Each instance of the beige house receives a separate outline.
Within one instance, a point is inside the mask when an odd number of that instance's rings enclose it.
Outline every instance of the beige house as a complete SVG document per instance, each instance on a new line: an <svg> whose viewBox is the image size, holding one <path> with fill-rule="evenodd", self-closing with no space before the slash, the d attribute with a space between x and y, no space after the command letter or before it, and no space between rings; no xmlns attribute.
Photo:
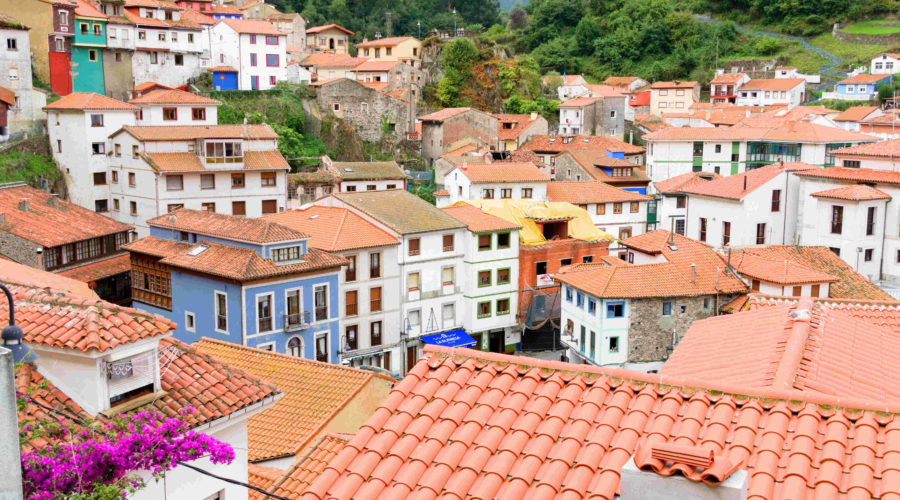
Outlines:
<svg viewBox="0 0 900 500"><path fill-rule="evenodd" d="M279 31L286 34L287 38L287 42L288 52L306 52L306 21L301 15L294 13L277 13L269 15L266 20L274 24Z"/></svg>
<svg viewBox="0 0 900 500"><path fill-rule="evenodd" d="M349 37L355 33L334 23L328 25L318 26L306 29L306 48L310 51L316 53L349 54Z"/></svg>
<svg viewBox="0 0 900 500"><path fill-rule="evenodd" d="M238 7L242 13L244 19L253 19L264 20L269 16L275 14L281 14L274 5L256 0L252 0Z"/></svg>
<svg viewBox="0 0 900 500"><path fill-rule="evenodd" d="M660 81L652 84L650 88L651 93L650 100L651 114L658 116L668 112L687 112L692 104L700 101L700 86L698 82L694 81Z"/></svg>
<svg viewBox="0 0 900 500"><path fill-rule="evenodd" d="M356 45L358 49L358 56L381 61L418 61L421 57L422 44L415 37L394 37L365 41Z"/></svg>

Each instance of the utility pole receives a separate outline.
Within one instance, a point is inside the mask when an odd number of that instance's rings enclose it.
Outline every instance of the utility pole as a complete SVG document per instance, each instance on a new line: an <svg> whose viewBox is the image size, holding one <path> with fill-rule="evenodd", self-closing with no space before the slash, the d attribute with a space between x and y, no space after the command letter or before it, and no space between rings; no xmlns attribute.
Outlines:
<svg viewBox="0 0 900 500"><path fill-rule="evenodd" d="M385 13L386 19L385 31L386 35L384 35L388 38L392 36L392 13L388 11L388 12Z"/></svg>

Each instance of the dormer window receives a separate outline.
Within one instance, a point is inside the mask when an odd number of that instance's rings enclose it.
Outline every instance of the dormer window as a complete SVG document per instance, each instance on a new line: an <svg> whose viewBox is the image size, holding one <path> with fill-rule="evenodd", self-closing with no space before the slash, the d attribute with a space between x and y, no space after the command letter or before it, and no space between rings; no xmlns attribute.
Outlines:
<svg viewBox="0 0 900 500"><path fill-rule="evenodd" d="M238 141L206 141L205 145L206 159L206 163L238 163L242 161L242 144Z"/></svg>
<svg viewBox="0 0 900 500"><path fill-rule="evenodd" d="M301 259L301 247L298 245L294 246L274 249L271 250L271 257L274 262L279 263L298 261Z"/></svg>
<svg viewBox="0 0 900 500"><path fill-rule="evenodd" d="M630 177L632 174L632 168L628 167L617 167L612 169L611 174L612 177Z"/></svg>
<svg viewBox="0 0 900 500"><path fill-rule="evenodd" d="M153 393L156 389L156 375L159 371L155 349L121 359L107 361L100 366L105 372L110 407L122 404L139 397Z"/></svg>

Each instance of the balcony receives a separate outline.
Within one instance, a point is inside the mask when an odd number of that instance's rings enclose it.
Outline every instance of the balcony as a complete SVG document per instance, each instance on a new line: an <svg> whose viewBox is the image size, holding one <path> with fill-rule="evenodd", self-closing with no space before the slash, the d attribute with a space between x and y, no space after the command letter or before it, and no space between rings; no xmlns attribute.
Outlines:
<svg viewBox="0 0 900 500"><path fill-rule="evenodd" d="M287 314L284 315L284 332L293 332L307 329L311 324L311 314L308 310L301 313Z"/></svg>

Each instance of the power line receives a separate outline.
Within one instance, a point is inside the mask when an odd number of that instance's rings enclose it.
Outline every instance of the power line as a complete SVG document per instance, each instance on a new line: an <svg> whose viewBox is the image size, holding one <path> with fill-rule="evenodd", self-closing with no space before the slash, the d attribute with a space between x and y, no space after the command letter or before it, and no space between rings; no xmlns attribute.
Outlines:
<svg viewBox="0 0 900 500"><path fill-rule="evenodd" d="M245 487L277 500L294 500L289 498L273 494L253 485L236 480L217 475L193 465L180 461L175 464L189 468L207 476L229 483ZM98 430L108 436L103 430L92 427L86 422L78 417L56 409L39 402L29 395L18 391L16 391L17 396L27 398L31 403L52 413L59 415L68 419L83 427L87 427L93 430Z"/></svg>

